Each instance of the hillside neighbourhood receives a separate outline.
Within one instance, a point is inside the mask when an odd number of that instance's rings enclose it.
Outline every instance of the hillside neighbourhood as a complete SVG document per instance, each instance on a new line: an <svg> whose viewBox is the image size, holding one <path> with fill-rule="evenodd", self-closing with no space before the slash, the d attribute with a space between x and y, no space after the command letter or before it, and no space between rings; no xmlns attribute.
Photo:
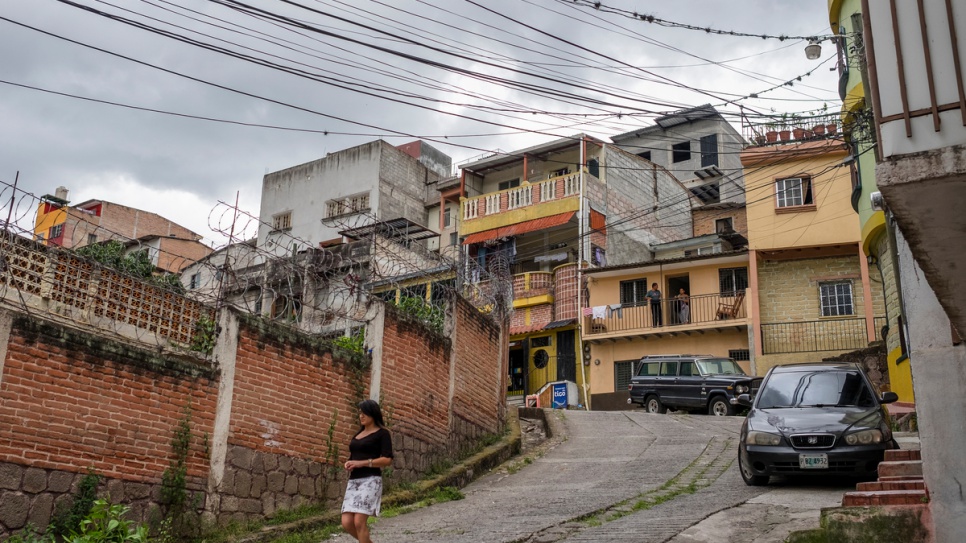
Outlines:
<svg viewBox="0 0 966 543"><path fill-rule="evenodd" d="M196 233L158 214L102 199L74 202L66 185L28 203L36 212L32 232L6 231L0 250L0 538L21 534L26 526L48 526L90 473L141 521L166 503L171 474L180 474L181 507L216 521L258 521L307 504L337 504L344 476L337 467L356 425L356 402L375 397L390 411L397 447L393 478L413 483L448 459L461 458L504 431L519 407L600 411L643 410L630 401L629 386L643 356L693 354L732 358L747 375L762 376L773 366L827 360L857 362L880 393L894 392L899 400L885 406L895 429L918 432L921 449L913 487L896 483L852 504L911 512L934 542L956 541L966 529L963 414L966 410L966 295L960 285L966 263L966 101L962 81L966 15L939 2L889 15L886 3L830 0L831 46L839 49L840 104L764 123L728 120L710 103L664 113L639 128L606 138L580 133L457 163L433 144L419 138L397 146L378 139L263 175L258 215L224 205L220 231L230 242L214 250ZM712 398L694 412L733 415L740 405L716 413ZM183 435L184 447L172 451L172 436Z"/></svg>

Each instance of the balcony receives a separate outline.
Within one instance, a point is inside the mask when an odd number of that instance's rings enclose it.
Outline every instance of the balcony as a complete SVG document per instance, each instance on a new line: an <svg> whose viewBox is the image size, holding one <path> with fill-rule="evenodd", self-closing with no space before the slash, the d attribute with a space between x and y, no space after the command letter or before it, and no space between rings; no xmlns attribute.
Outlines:
<svg viewBox="0 0 966 543"><path fill-rule="evenodd" d="M687 304L675 299L662 300L659 306L648 304L624 307L618 305L583 308L582 314L582 334L585 339L590 340L669 335L700 333L706 330L721 330L729 328L747 328L749 321L747 313L745 292L699 295L691 296ZM661 318L660 324L655 322L658 313Z"/></svg>
<svg viewBox="0 0 966 543"><path fill-rule="evenodd" d="M856 350L868 347L867 319L863 318L848 318L811 321L772 323L761 324L762 353L766 355L773 354ZM881 340L881 330L886 322L885 317L875 317L874 324L877 340Z"/></svg>
<svg viewBox="0 0 966 543"><path fill-rule="evenodd" d="M464 236L475 233L521 222L579 210L579 195L581 191L581 173L575 172L542 181L534 181L512 188L462 200L460 233Z"/></svg>

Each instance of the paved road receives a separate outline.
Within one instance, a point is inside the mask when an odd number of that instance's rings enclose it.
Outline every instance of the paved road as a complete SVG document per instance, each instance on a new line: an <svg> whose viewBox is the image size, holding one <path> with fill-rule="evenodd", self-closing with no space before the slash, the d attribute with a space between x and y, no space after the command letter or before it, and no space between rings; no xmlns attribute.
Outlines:
<svg viewBox="0 0 966 543"><path fill-rule="evenodd" d="M844 492L854 487L854 482L815 485L799 482L780 483L764 488L746 487L739 477L736 461L737 441L741 418L688 415L651 415L640 411L616 412L555 411L550 414L560 419L566 434L525 455L531 462L519 459L464 488L464 500L441 503L392 518L380 519L371 529L376 543L446 542L451 543L663 542L690 543L701 541L781 542L790 531L818 526L819 508L838 505ZM352 539L342 534L331 541L345 543Z"/></svg>

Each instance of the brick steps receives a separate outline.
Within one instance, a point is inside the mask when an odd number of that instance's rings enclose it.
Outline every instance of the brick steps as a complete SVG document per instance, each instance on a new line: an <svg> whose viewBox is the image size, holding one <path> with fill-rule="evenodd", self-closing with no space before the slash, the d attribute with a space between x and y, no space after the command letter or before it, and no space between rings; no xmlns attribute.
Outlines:
<svg viewBox="0 0 966 543"><path fill-rule="evenodd" d="M878 465L878 481L859 483L856 490L845 494L842 501L843 507L902 505L921 505L928 502L929 496L923 480L921 455L919 450L887 450L883 461Z"/></svg>
<svg viewBox="0 0 966 543"><path fill-rule="evenodd" d="M856 490L861 492L884 491L925 490L924 480L907 480L885 481L880 480L875 482L863 482L858 484Z"/></svg>
<svg viewBox="0 0 966 543"><path fill-rule="evenodd" d="M884 460L887 461L921 461L921 451L916 449L894 449L885 451Z"/></svg>
<svg viewBox="0 0 966 543"><path fill-rule="evenodd" d="M918 505L928 502L928 495L926 489L920 490L899 490L861 491L849 492L844 495L842 503L843 507L864 506L905 505Z"/></svg>
<svg viewBox="0 0 966 543"><path fill-rule="evenodd" d="M922 477L922 460L906 460L904 461L884 461L879 464L878 469L878 475L881 477Z"/></svg>

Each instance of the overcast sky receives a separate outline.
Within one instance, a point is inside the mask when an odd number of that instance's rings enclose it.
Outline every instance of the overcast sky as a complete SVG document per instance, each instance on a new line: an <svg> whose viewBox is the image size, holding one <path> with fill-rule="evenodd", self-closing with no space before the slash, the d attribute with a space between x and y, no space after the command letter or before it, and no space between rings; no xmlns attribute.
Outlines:
<svg viewBox="0 0 966 543"><path fill-rule="evenodd" d="M311 0L179 1L153 0L0 0L0 181L10 185L19 171L19 187L37 197L68 186L72 203L102 199L157 212L219 243L223 238L211 230L209 217L218 200L233 202L238 194L242 208L258 215L262 175L379 138L399 145L422 136L459 163L493 150L510 151L581 131L602 138L651 124L655 114L712 102L740 129L739 104L752 116L838 107L833 45L825 41L821 60L806 60L803 40L724 35L642 21L636 14L704 28L772 36L811 36L829 34L826 1L646 1L603 0L596 10L584 0ZM177 114L303 130L277 130L155 113L47 93L38 89ZM20 226L33 227L33 202L18 211ZM75 7L72 3L135 22L138 27ZM10 189L0 195L9 202Z"/></svg>

